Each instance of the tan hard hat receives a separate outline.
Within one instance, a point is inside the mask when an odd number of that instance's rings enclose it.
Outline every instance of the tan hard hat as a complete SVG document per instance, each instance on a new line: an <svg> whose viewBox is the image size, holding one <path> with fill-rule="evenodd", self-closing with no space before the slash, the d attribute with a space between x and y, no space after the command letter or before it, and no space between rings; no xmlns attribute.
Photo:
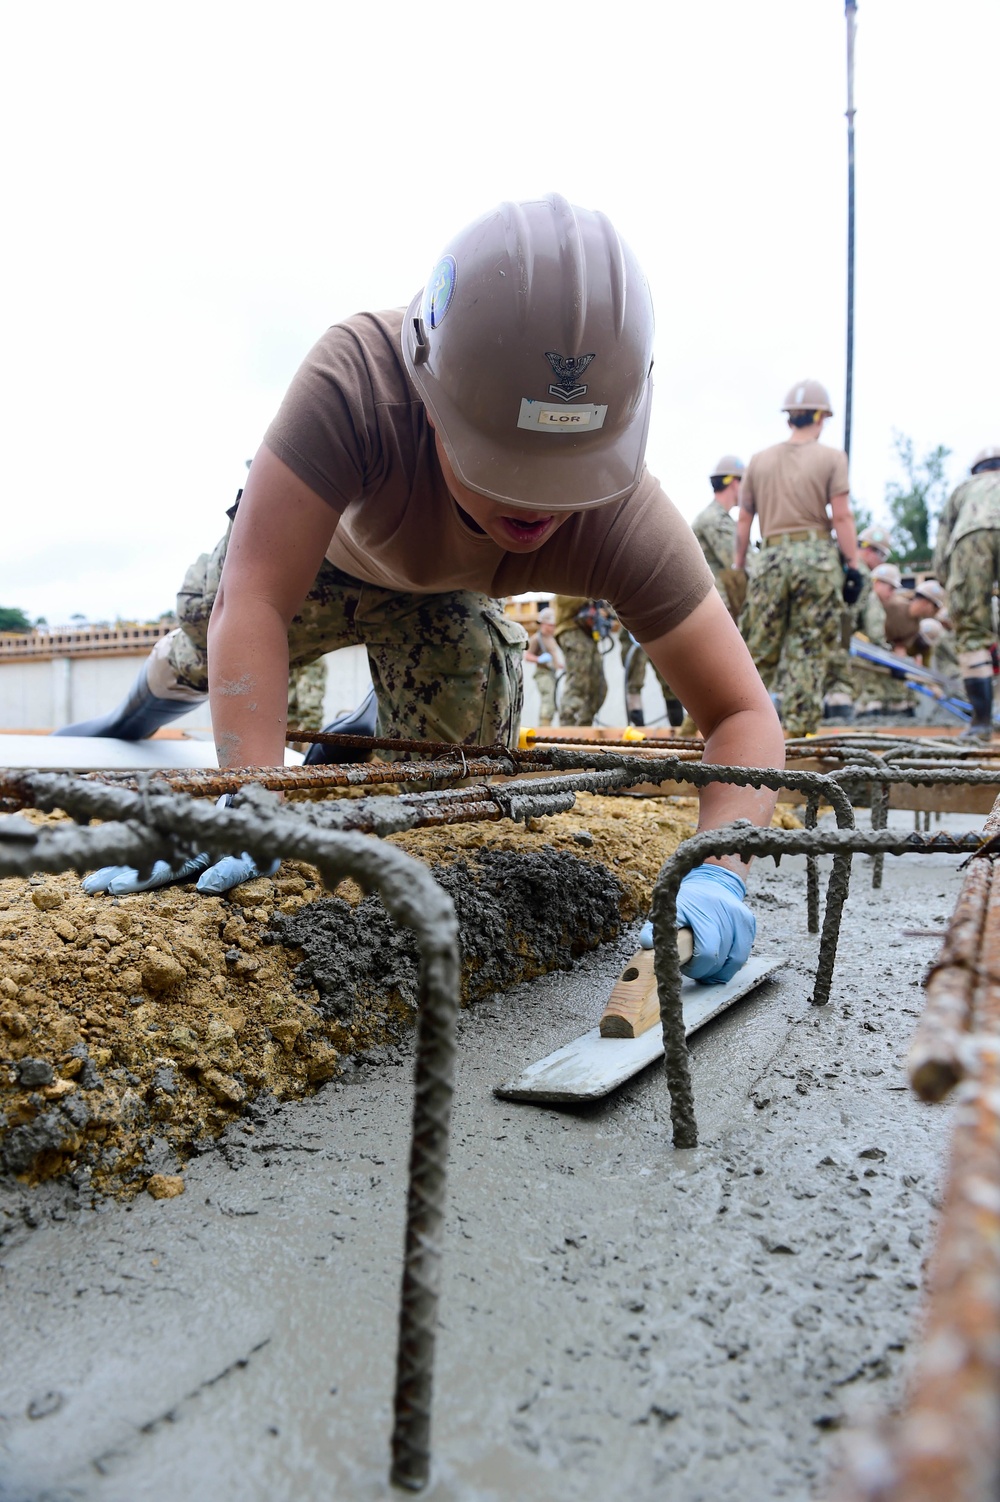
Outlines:
<svg viewBox="0 0 1000 1502"><path fill-rule="evenodd" d="M990 461L1000 461L1000 446L990 446L981 450L976 456L971 466L971 473L975 474L979 466Z"/></svg>
<svg viewBox="0 0 1000 1502"><path fill-rule="evenodd" d="M939 608L945 607L947 601L946 592L942 585L936 580L928 579L919 584L914 591L915 595L933 602Z"/></svg>
<svg viewBox="0 0 1000 1502"><path fill-rule="evenodd" d="M444 250L424 290L413 299L403 322L402 349L407 369L433 421L454 472L462 484L494 500L537 511L578 511L615 501L632 492L642 471L650 415L653 317L649 287L636 259L603 213L577 207L554 193L540 200L502 204L457 234Z"/></svg>
<svg viewBox="0 0 1000 1502"><path fill-rule="evenodd" d="M860 546L866 546L871 547L887 555L892 551L892 540L889 531L880 525L875 524L864 528L859 534L857 539Z"/></svg>
<svg viewBox="0 0 1000 1502"><path fill-rule="evenodd" d="M745 472L745 467L742 461L735 456L726 454L722 456L718 461L709 478L714 480L727 477L734 478L742 478Z"/></svg>
<svg viewBox="0 0 1000 1502"><path fill-rule="evenodd" d="M896 564L884 563L877 566L872 572L872 580L886 583L898 590L901 586L901 573Z"/></svg>
<svg viewBox="0 0 1000 1502"><path fill-rule="evenodd" d="M555 624L555 613L553 609L548 607L541 609L538 613L537 618L539 625L546 624Z"/></svg>
<svg viewBox="0 0 1000 1502"><path fill-rule="evenodd" d="M829 394L824 386L818 380L806 379L793 386L787 394L781 410L786 412L807 411L820 411L828 416L832 416Z"/></svg>
<svg viewBox="0 0 1000 1502"><path fill-rule="evenodd" d="M920 636L928 647L936 647L945 634L947 629L944 623L936 618L929 618L920 623Z"/></svg>

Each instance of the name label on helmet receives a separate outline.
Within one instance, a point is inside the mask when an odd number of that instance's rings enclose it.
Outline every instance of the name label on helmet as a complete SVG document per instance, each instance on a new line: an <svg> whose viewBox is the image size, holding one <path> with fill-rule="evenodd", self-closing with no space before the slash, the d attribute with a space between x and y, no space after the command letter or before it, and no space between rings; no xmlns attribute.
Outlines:
<svg viewBox="0 0 1000 1502"><path fill-rule="evenodd" d="M604 425L608 405L570 404L555 406L527 398L522 398L517 425L520 428L541 430L550 433L596 430Z"/></svg>

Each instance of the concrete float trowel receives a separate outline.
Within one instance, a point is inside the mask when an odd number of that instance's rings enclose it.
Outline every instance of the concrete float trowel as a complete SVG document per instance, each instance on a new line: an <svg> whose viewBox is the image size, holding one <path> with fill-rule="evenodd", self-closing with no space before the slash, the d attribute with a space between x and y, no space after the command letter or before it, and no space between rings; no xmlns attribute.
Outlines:
<svg viewBox="0 0 1000 1502"><path fill-rule="evenodd" d="M568 1103L600 1099L664 1055L653 949L639 949L623 970L613 988L599 1026L524 1069L520 1075L495 1089L496 1096L514 1101ZM686 1037L748 994L784 962L782 955L749 959L730 981L716 985L704 985L682 976L682 1004ZM693 934L688 927L676 931L680 963L687 963L693 951Z"/></svg>

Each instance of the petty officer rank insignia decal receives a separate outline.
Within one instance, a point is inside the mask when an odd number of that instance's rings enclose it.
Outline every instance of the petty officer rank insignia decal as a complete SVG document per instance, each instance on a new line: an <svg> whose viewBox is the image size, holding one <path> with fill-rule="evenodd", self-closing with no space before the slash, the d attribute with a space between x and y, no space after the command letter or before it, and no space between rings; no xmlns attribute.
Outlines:
<svg viewBox="0 0 1000 1502"><path fill-rule="evenodd" d="M579 384L581 377L595 357L595 352L576 357L565 357L558 353L552 351L544 353L557 379L557 384L549 384L548 393L565 402L569 402L586 393L588 388L586 384Z"/></svg>
<svg viewBox="0 0 1000 1502"><path fill-rule="evenodd" d="M426 327L432 330L438 328L448 310L454 294L457 276L457 266L454 257L447 255L437 265L431 275L426 286L424 299L423 320Z"/></svg>

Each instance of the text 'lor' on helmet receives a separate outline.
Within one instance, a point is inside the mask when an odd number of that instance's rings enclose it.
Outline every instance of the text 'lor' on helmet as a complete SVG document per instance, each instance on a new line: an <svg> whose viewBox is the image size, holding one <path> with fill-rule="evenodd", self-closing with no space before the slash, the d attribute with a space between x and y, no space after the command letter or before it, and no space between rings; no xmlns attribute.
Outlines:
<svg viewBox="0 0 1000 1502"><path fill-rule="evenodd" d="M802 412L819 412L826 416L833 416L829 395L825 387L818 380L806 379L793 386L786 395L782 408L783 411L790 414Z"/></svg>
<svg viewBox="0 0 1000 1502"><path fill-rule="evenodd" d="M653 317L648 284L633 254L603 213L576 207L554 194L534 201L502 204L460 232L445 248L424 290L413 299L403 323L402 342L406 367L428 411L458 481L493 500L537 511L582 510L620 499L634 489L642 471L650 415Z"/></svg>

